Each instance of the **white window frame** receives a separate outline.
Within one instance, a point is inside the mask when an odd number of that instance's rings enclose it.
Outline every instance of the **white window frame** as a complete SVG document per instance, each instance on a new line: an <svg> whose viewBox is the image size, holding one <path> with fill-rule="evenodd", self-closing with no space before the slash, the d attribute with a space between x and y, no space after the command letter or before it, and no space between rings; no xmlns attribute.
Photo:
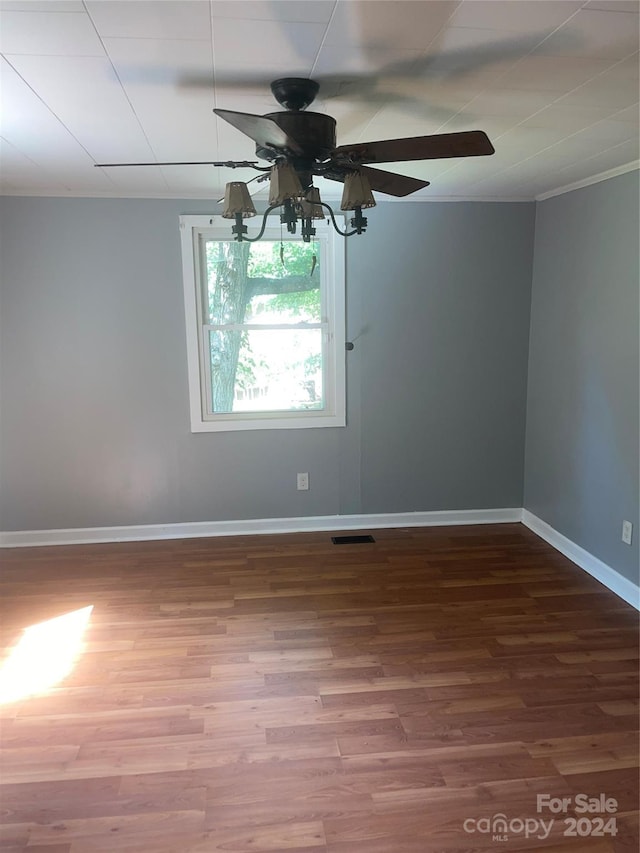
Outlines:
<svg viewBox="0 0 640 853"><path fill-rule="evenodd" d="M315 221L320 262L323 345L323 393L325 406L323 410L212 413L209 371L209 328L203 318L204 290L207 286L203 247L205 239L232 240L231 220L209 215L181 215L180 221L191 431L196 432L333 427L346 426L345 357L345 261L344 238L337 235L328 222ZM281 227L279 217L269 217L263 239L277 241L291 237ZM313 324L306 323L301 328L314 328ZM300 240L300 235L293 235L293 239Z"/></svg>

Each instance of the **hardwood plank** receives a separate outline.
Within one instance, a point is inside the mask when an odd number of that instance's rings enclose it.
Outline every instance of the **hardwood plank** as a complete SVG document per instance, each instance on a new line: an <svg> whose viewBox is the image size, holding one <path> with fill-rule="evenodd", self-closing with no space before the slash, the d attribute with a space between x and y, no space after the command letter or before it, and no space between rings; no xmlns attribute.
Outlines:
<svg viewBox="0 0 640 853"><path fill-rule="evenodd" d="M0 638L8 655L24 627L93 604L93 612L76 665L60 685L0 707L0 847L10 853L251 853L460 853L543 849L547 853L635 853L638 843L638 614L520 524L376 531L376 543L337 549L325 533L14 549L4 551L0 603ZM465 821L505 814L508 819L536 819L538 795L566 798L572 816L577 794L600 795L617 799L617 836L564 838L558 816L547 838L525 838L515 831L504 843L465 828Z"/></svg>

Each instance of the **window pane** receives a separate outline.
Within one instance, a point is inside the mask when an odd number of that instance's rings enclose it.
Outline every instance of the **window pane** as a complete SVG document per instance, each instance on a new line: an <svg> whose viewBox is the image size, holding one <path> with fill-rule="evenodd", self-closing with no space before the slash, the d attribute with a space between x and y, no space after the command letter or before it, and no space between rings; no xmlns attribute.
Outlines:
<svg viewBox="0 0 640 853"><path fill-rule="evenodd" d="M320 410L324 409L322 371L322 331L318 329L294 329L284 330L209 331L213 413L263 411L289 411Z"/></svg>
<svg viewBox="0 0 640 853"><path fill-rule="evenodd" d="M320 254L313 244L289 241L261 241L255 244L207 240L205 246L207 281L205 316L208 325L253 323L318 322L321 316L320 285Z"/></svg>

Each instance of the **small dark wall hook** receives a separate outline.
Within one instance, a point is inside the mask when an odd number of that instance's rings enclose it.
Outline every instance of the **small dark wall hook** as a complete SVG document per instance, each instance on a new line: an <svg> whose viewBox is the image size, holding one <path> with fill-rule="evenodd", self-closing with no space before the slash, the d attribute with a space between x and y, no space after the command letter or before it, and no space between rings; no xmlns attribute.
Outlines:
<svg viewBox="0 0 640 853"><path fill-rule="evenodd" d="M350 351L354 350L354 343L350 341L346 341L348 342L345 342L345 347L346 351Z"/></svg>

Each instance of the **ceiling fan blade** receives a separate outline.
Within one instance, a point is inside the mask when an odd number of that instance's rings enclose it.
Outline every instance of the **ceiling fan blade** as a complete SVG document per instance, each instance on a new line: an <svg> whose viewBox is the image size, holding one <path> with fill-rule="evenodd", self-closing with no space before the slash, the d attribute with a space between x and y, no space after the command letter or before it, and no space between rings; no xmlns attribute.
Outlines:
<svg viewBox="0 0 640 853"><path fill-rule="evenodd" d="M367 167L362 167L358 170L367 177L372 190L380 192L397 197L403 197L429 186L429 182L411 177ZM321 176L329 179L343 182L346 174L352 170L347 167L336 166L332 167Z"/></svg>
<svg viewBox="0 0 640 853"><path fill-rule="evenodd" d="M174 166L197 165L210 165L215 167L238 168L259 168L257 161L190 161L180 162L172 161L170 162L156 162L134 163L111 163L93 164L97 167L118 167L141 166Z"/></svg>
<svg viewBox="0 0 640 853"><path fill-rule="evenodd" d="M493 154L495 150L487 136L482 130L471 131L359 143L341 146L335 149L331 156L343 162L362 163L381 163L488 155Z"/></svg>
<svg viewBox="0 0 640 853"><path fill-rule="evenodd" d="M255 141L259 147L265 148L286 149L298 154L302 153L300 146L272 119L262 116L221 109L213 109L214 113L232 125Z"/></svg>

